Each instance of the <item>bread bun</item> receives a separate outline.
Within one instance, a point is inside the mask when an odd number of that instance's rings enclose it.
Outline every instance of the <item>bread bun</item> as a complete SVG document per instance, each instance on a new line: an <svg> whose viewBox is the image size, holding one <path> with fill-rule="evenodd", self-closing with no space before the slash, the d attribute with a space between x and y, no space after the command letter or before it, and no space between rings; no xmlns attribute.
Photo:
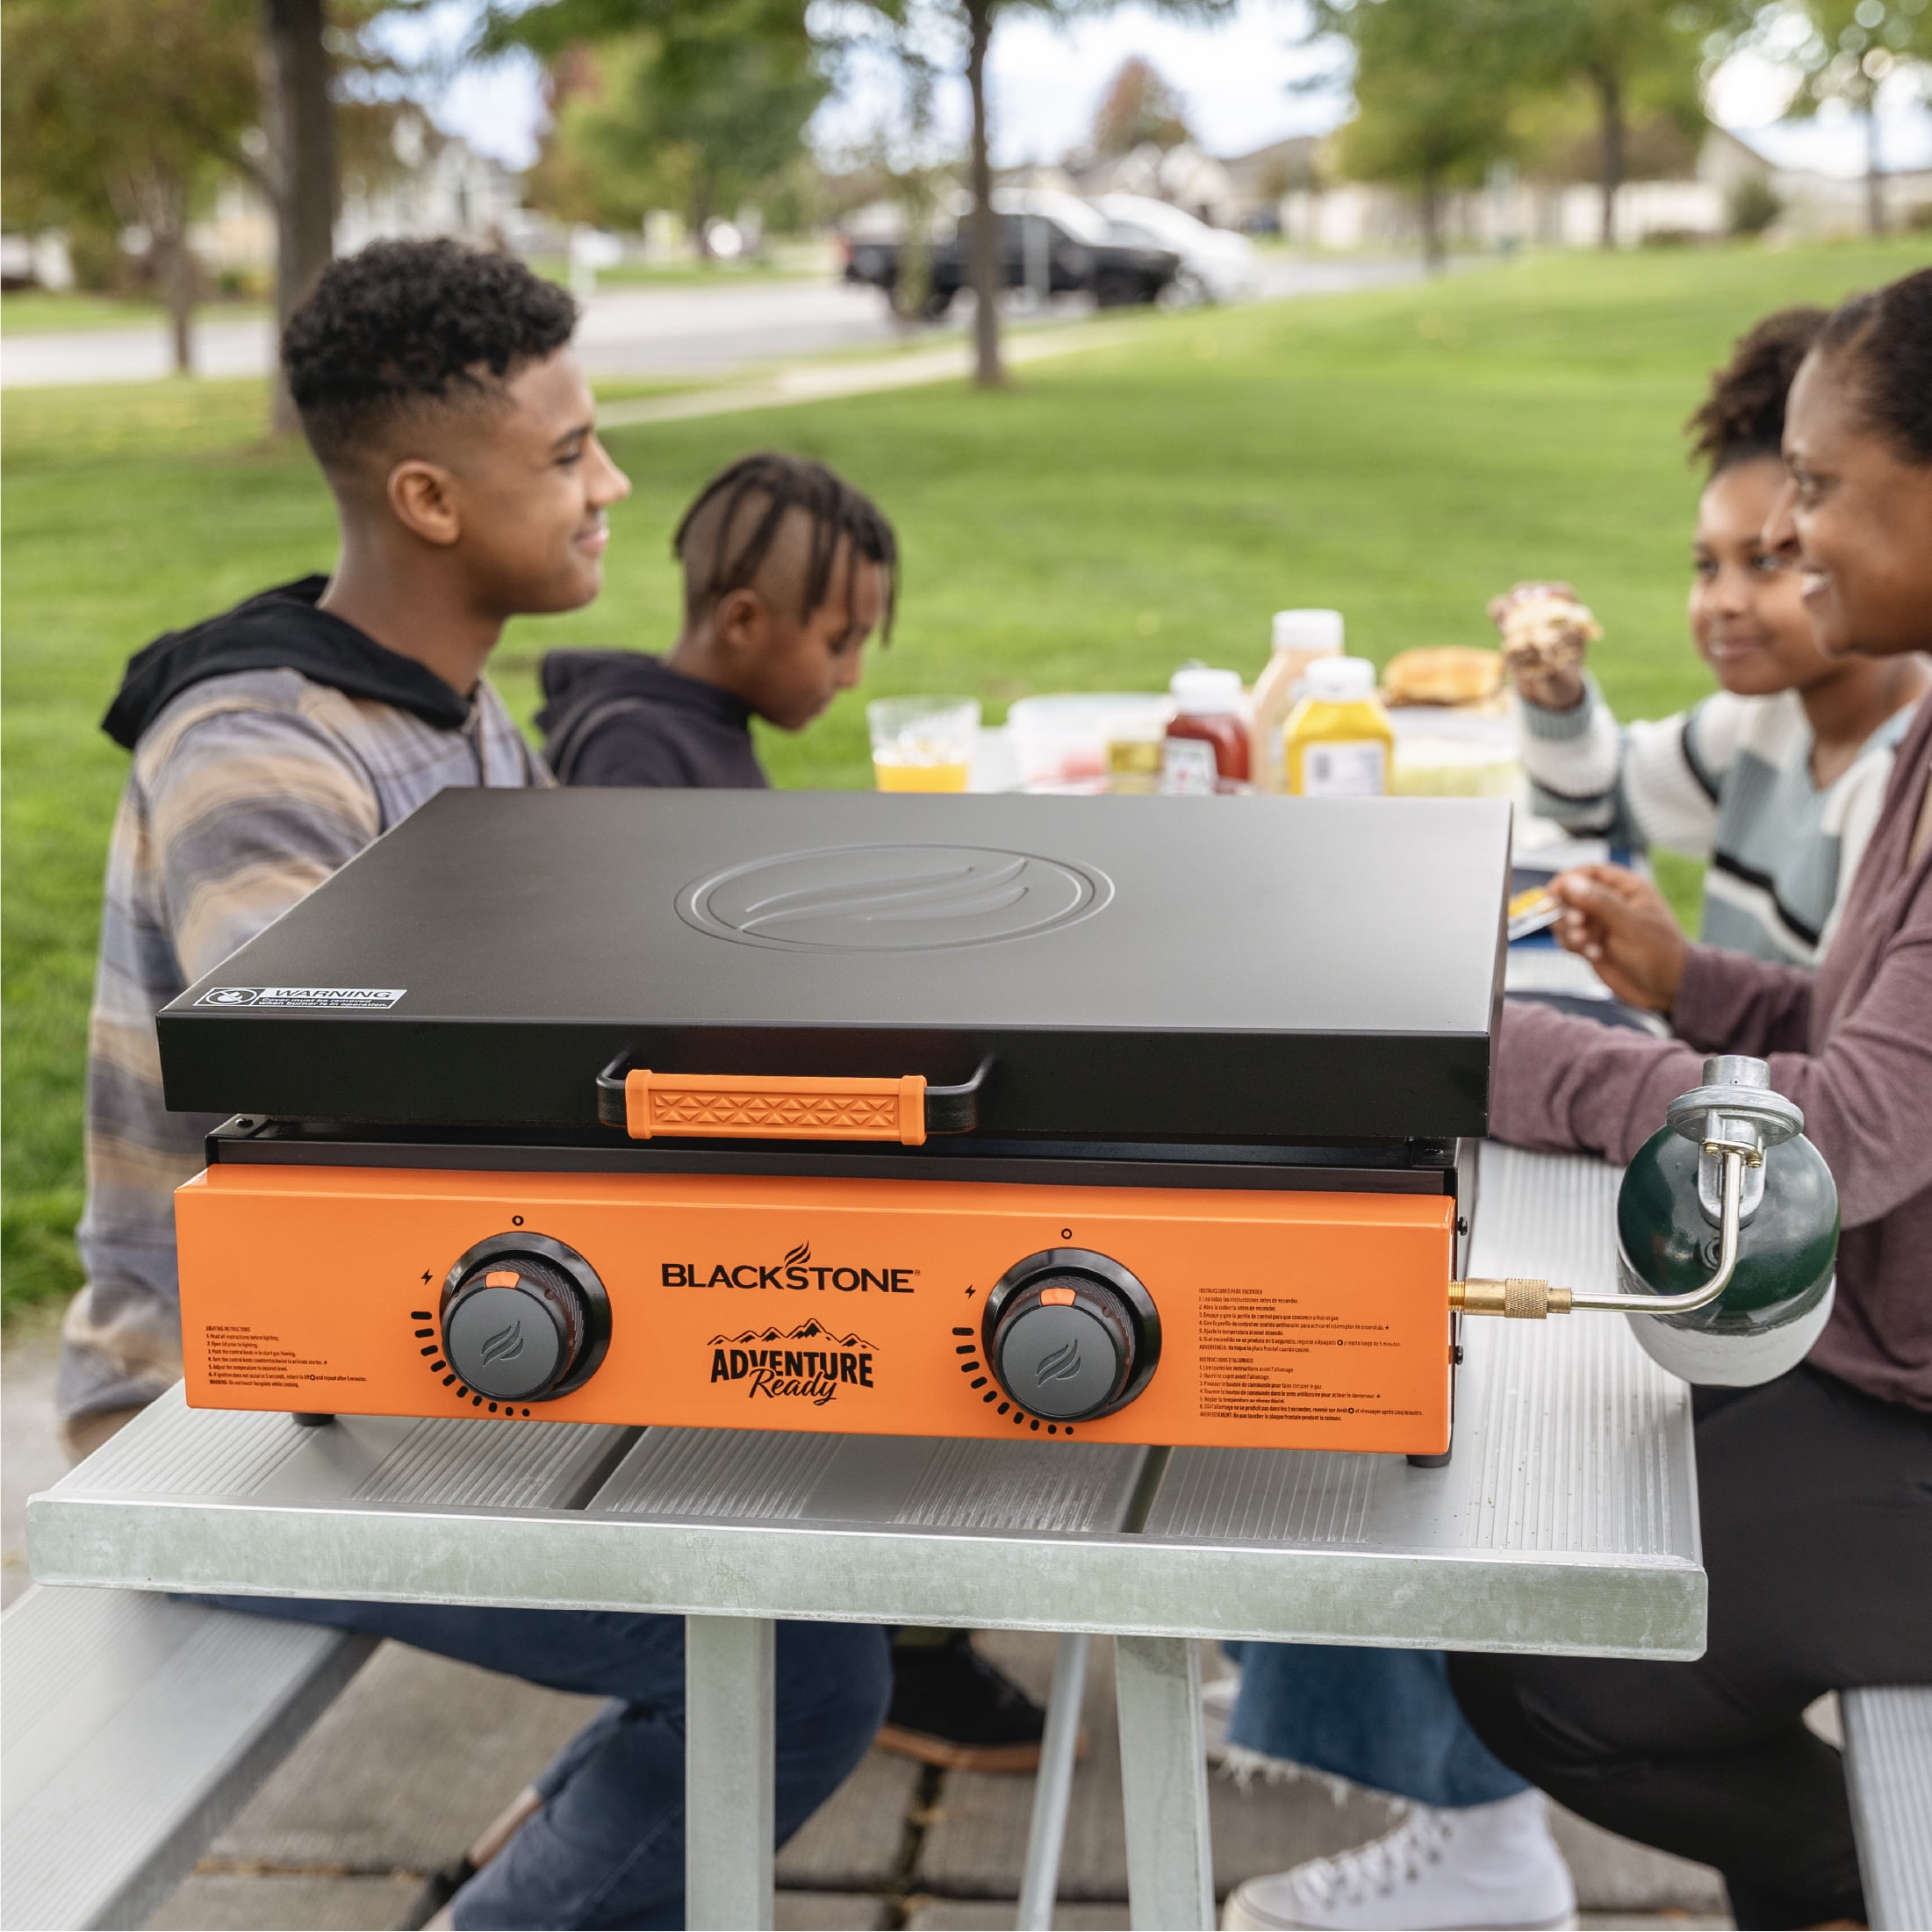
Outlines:
<svg viewBox="0 0 1932 1932"><path fill-rule="evenodd" d="M1479 705L1497 695L1502 686L1502 657L1498 651L1470 647L1418 648L1399 653L1390 660L1383 675L1383 702L1394 706L1431 706L1444 707Z"/></svg>

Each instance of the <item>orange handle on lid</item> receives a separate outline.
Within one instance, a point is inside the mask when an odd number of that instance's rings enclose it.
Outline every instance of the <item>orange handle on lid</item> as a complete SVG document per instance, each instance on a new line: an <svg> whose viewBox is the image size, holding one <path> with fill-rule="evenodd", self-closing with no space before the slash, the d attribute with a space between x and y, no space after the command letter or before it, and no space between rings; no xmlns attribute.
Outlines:
<svg viewBox="0 0 1932 1932"><path fill-rule="evenodd" d="M893 1141L917 1146L926 1142L926 1079L918 1074L891 1078L836 1077L808 1078L663 1074L632 1068L624 1078L625 1127L635 1140L657 1136Z"/></svg>

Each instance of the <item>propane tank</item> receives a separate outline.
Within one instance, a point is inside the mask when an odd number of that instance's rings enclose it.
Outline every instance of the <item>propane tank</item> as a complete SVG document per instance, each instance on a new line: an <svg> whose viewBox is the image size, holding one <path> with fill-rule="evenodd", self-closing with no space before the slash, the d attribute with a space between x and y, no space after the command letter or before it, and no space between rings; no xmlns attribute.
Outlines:
<svg viewBox="0 0 1932 1932"><path fill-rule="evenodd" d="M1619 1271L1622 1286L1632 1296L1682 1297L1710 1279L1720 1260L1724 1153L1734 1148L1742 1153L1735 1264L1721 1293L1697 1308L1627 1315L1639 1344L1666 1369L1691 1383L1745 1387L1774 1379L1802 1361L1827 1322L1833 1304L1839 1217L1836 1189L1826 1162L1802 1132L1802 1111L1770 1089L1766 1062L1744 1056L1717 1056L1705 1062L1705 1084L1671 1103L1665 1125L1640 1149L1627 1169L1618 1200Z"/></svg>
<svg viewBox="0 0 1932 1932"><path fill-rule="evenodd" d="M1707 1059L1704 1083L1670 1104L1666 1124L1642 1146L1627 1169L1617 1207L1620 1286L1613 1293L1576 1290L1537 1278L1468 1279L1449 1283L1450 1308L1463 1314L1534 1319L1583 1311L1623 1312L1642 1348L1664 1368L1691 1383L1745 1387L1772 1380L1801 1361L1828 1319L1833 1304L1839 1218L1836 1189L1827 1164L1804 1135L1802 1110L1770 1088L1767 1063L1743 1055Z"/></svg>

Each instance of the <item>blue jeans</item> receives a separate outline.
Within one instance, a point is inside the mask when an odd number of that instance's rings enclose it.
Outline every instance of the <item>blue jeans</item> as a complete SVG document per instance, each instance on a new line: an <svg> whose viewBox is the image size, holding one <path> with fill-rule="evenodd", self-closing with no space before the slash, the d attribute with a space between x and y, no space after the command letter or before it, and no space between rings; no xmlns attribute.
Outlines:
<svg viewBox="0 0 1932 1932"><path fill-rule="evenodd" d="M456 1894L454 1921L462 1928L674 1928L684 1924L684 1625L681 1617L626 1613L233 1598L203 1598L233 1610L365 1632L563 1691L614 1699L535 1780L544 1803L498 1857ZM781 1845L838 1786L863 1756L884 1716L891 1685L887 1632L872 1625L779 1622L776 1638L775 1835Z"/></svg>
<svg viewBox="0 0 1932 1932"><path fill-rule="evenodd" d="M1487 1749L1464 1718L1448 1684L1446 1656L1434 1651L1248 1642L1225 1647L1242 1669L1241 1685L1228 1731L1232 1743L1432 1806L1452 1809L1494 1802L1529 1788Z"/></svg>

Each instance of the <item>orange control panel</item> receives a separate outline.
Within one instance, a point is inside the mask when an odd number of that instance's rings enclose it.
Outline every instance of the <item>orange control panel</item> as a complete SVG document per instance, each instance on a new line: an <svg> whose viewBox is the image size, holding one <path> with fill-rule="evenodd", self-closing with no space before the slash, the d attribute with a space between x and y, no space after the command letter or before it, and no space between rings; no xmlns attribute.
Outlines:
<svg viewBox="0 0 1932 1932"><path fill-rule="evenodd" d="M205 1407L973 1437L1034 1436L1107 1441L1439 1454L1449 1446L1453 1200L1443 1195L1095 1188L877 1180L235 1166L211 1167L176 1196L188 1401Z"/></svg>

